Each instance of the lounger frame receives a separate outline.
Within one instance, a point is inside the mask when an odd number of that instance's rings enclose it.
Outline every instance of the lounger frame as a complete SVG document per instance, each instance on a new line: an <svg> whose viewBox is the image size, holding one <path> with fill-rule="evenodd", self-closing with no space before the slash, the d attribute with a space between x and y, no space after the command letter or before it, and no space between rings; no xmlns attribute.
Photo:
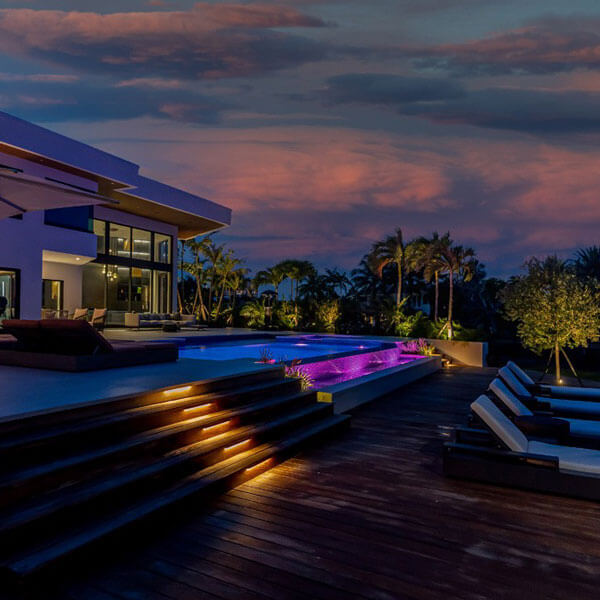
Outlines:
<svg viewBox="0 0 600 600"><path fill-rule="evenodd" d="M448 441L444 446L443 455L443 471L446 476L547 493L590 500L600 500L600 476L577 474L570 472L559 471L557 458L509 451L496 448Z"/></svg>

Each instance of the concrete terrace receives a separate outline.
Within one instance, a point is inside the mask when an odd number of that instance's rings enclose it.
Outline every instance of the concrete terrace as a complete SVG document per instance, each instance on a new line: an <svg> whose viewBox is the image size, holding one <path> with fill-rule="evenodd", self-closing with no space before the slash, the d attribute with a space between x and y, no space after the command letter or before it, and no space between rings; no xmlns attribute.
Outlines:
<svg viewBox="0 0 600 600"><path fill-rule="evenodd" d="M96 371L75 373L4 366L0 365L0 379L2 390L0 401L0 421L23 414L90 402L206 379L240 373L250 372L262 368L252 360L242 359L227 361L210 361L187 359L180 359L174 362Z"/></svg>
<svg viewBox="0 0 600 600"><path fill-rule="evenodd" d="M267 472L169 524L165 531L147 527L148 535L90 562L84 568L70 569L56 589L44 588L44 597L63 600L108 600L142 598L146 600L315 599L501 599L597 599L600 568L600 508L594 503L447 479L441 475L441 450L446 426L464 422L470 401L486 388L495 370L458 367L440 372L355 411L351 431Z"/></svg>

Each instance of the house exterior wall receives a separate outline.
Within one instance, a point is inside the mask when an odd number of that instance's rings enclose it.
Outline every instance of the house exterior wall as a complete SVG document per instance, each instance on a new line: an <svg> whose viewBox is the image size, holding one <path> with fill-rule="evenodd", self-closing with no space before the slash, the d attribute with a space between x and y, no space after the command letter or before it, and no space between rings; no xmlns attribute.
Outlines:
<svg viewBox="0 0 600 600"><path fill-rule="evenodd" d="M43 279L60 280L64 282L63 295L63 309L67 311L72 314L76 308L82 308L82 266L47 261L43 261L42 275Z"/></svg>
<svg viewBox="0 0 600 600"><path fill-rule="evenodd" d="M20 318L29 319L40 319L43 270L43 251L46 250L84 257L96 258L96 236L92 234L45 225L43 212L32 212L24 215L22 220L12 219L0 220L0 267L20 270Z"/></svg>
<svg viewBox="0 0 600 600"><path fill-rule="evenodd" d="M20 219L8 218L0 220L0 270L18 271L19 279L18 316L25 319L39 319L41 315L43 278L64 281L63 308L71 312L83 304L83 267L74 262L79 256L82 265L92 261L105 265L106 282L110 281L108 270L114 264L120 269L129 268L132 283L134 270L149 269L154 273L169 271L171 275L171 306L174 311L177 304L177 285L178 237L186 238L227 226L231 221L230 209L205 199L142 176L138 165L22 120L0 112L0 168L21 171L26 175L59 182L110 197L122 204L112 208L95 205L89 215L96 219L171 236L171 266L136 260L97 254L97 236L93 233L45 223L44 211L25 213ZM3 274L3 280L11 280L12 274ZM105 284L105 302L108 297L108 283ZM144 288L144 284L136 283L137 289ZM68 256L52 256L52 252ZM85 213L82 221L88 222ZM131 298L128 306L134 306Z"/></svg>

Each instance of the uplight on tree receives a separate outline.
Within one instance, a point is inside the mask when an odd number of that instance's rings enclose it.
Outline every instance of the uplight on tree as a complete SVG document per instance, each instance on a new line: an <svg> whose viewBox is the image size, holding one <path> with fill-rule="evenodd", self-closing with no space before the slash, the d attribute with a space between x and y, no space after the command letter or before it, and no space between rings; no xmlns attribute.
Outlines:
<svg viewBox="0 0 600 600"><path fill-rule="evenodd" d="M537 353L550 350L554 356L556 371L556 382L561 383L560 360L561 353L572 368L565 349L581 347L587 347L590 341L598 339L600 324L600 299L596 282L579 279L574 268L554 255L543 260L533 258L526 263L527 274L513 279L502 292L507 316L517 323L517 331L523 345Z"/></svg>

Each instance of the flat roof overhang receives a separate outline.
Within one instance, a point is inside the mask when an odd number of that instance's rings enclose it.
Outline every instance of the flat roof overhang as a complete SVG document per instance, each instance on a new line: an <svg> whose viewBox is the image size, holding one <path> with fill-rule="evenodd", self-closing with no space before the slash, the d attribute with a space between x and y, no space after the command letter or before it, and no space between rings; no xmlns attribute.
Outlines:
<svg viewBox="0 0 600 600"><path fill-rule="evenodd" d="M114 191L109 196L118 201L118 205L107 204L106 208L115 208L120 211L135 215L160 221L178 227L178 238L186 240L221 229L227 226L229 222L223 222L205 217L177 208L155 202L119 191Z"/></svg>
<svg viewBox="0 0 600 600"><path fill-rule="evenodd" d="M0 151L55 169L64 171L97 183L98 194L107 197L106 206L116 210L160 221L178 227L180 239L187 239L221 229L231 224L231 209L203 198L140 175L136 164L7 114L0 111ZM110 205L111 200L119 201L119 206Z"/></svg>

